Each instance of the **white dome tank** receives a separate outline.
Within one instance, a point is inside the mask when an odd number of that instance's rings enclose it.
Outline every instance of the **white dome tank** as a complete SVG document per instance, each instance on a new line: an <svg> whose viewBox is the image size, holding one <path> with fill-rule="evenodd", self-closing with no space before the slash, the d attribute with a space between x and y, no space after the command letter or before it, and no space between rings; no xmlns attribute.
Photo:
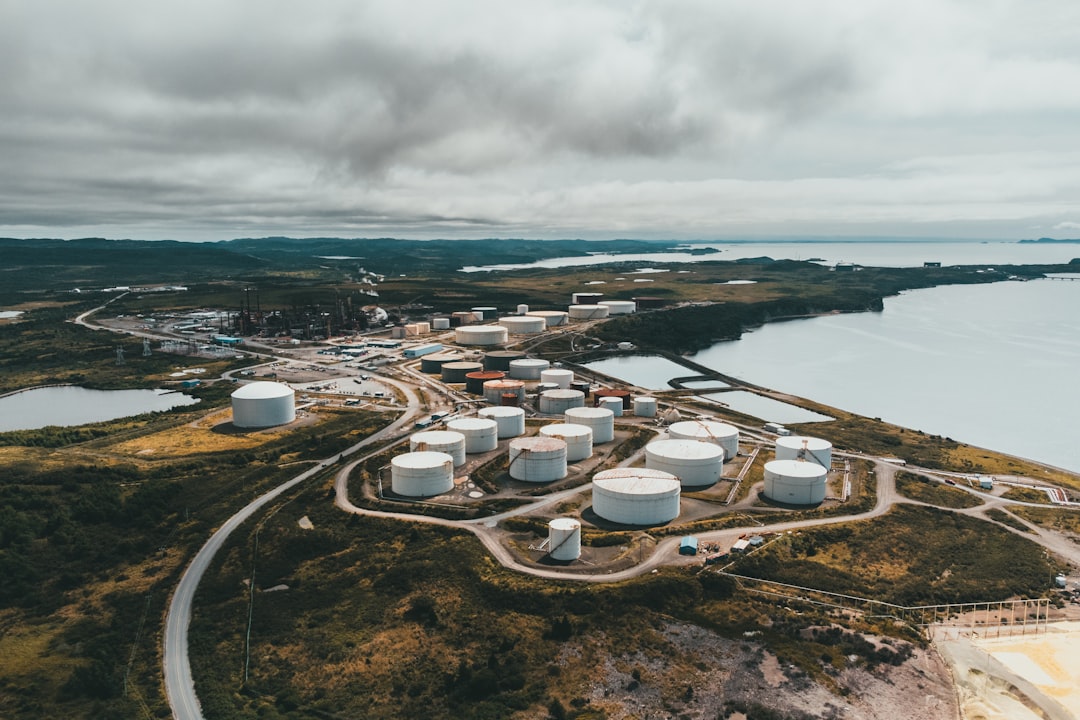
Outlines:
<svg viewBox="0 0 1080 720"><path fill-rule="evenodd" d="M461 432L435 430L416 433L410 437L410 450L414 452L439 452L451 455L455 466L460 466L465 463L466 445L466 438Z"/></svg>
<svg viewBox="0 0 1080 720"><path fill-rule="evenodd" d="M472 325L468 326L462 326L455 329L455 339L458 344L467 345L486 346L504 344L508 339L508 332L506 328L500 325Z"/></svg>
<svg viewBox="0 0 1080 720"><path fill-rule="evenodd" d="M501 406L482 408L477 412L478 417L494 420L497 426L497 435L499 439L521 436L525 431L525 411L519 407Z"/></svg>
<svg viewBox="0 0 1080 720"><path fill-rule="evenodd" d="M584 425L590 427L593 432L593 443L598 444L610 442L614 439L614 416L612 411L604 408L584 407L567 409L564 413L564 418L567 423Z"/></svg>
<svg viewBox="0 0 1080 720"><path fill-rule="evenodd" d="M573 371L559 368L552 368L541 371L540 382L549 383L555 383L561 388L565 389L569 388L574 379L574 375Z"/></svg>
<svg viewBox="0 0 1080 720"><path fill-rule="evenodd" d="M636 302L632 301L618 300L602 300L596 304L607 307L610 315L629 314L636 312Z"/></svg>
<svg viewBox="0 0 1080 720"><path fill-rule="evenodd" d="M643 397L634 397L633 404L633 410L635 415L641 417L655 417L657 413L657 399L653 397Z"/></svg>
<svg viewBox="0 0 1080 720"><path fill-rule="evenodd" d="M469 454L493 451L497 448L498 438L498 425L495 420L487 418L457 418L446 423L446 427L450 431L461 433L465 439L465 452Z"/></svg>
<svg viewBox="0 0 1080 720"><path fill-rule="evenodd" d="M509 366L509 377L522 380L540 380L542 372L550 367L549 361L541 359L531 358L524 358L510 361Z"/></svg>
<svg viewBox="0 0 1080 720"><path fill-rule="evenodd" d="M553 560L562 561L570 561L577 560L581 553L581 526L578 520L571 518L555 518L549 522L548 551L549 555Z"/></svg>
<svg viewBox="0 0 1080 720"><path fill-rule="evenodd" d="M611 522L629 525L656 525L672 521L679 516L681 487L678 478L666 472L644 468L616 468L598 473L593 478L592 508L597 515Z"/></svg>
<svg viewBox="0 0 1080 720"><path fill-rule="evenodd" d="M569 313L565 311L531 310L526 315L533 317L540 317L544 319L547 328L558 326L565 324Z"/></svg>
<svg viewBox="0 0 1080 720"><path fill-rule="evenodd" d="M668 431L671 439L684 439L695 440L717 444L723 448L725 459L730 460L738 454L739 431L736 427L726 423L704 420L691 420L678 422L669 426Z"/></svg>
<svg viewBox="0 0 1080 720"><path fill-rule="evenodd" d="M797 460L801 459L818 464L827 469L831 469L833 445L828 441L823 439L803 436L783 436L776 439L775 460Z"/></svg>
<svg viewBox="0 0 1080 720"><path fill-rule="evenodd" d="M231 394L233 418L233 426L240 428L261 428L287 424L295 420L295 391L283 383L260 381L241 386Z"/></svg>
<svg viewBox="0 0 1080 720"><path fill-rule="evenodd" d="M678 477L684 487L694 487L712 485L720 479L723 467L724 451L719 445L695 440L676 439L656 441L645 446L646 468L665 471Z"/></svg>
<svg viewBox="0 0 1080 720"><path fill-rule="evenodd" d="M615 417L621 417L623 413L623 399L616 397L601 397L597 399L598 404L597 407L607 409L611 411Z"/></svg>
<svg viewBox="0 0 1080 720"><path fill-rule="evenodd" d="M436 317L432 319L432 328L435 330L448 330L450 327L450 318L446 317Z"/></svg>
<svg viewBox="0 0 1080 720"><path fill-rule="evenodd" d="M534 334L543 332L546 328L546 323L544 319L535 317L525 316L509 316L499 319L498 324L506 328L509 333L522 335L527 334Z"/></svg>
<svg viewBox="0 0 1080 720"><path fill-rule="evenodd" d="M582 320L601 319L609 316L609 311L607 307L603 305L569 305L569 318L572 320Z"/></svg>
<svg viewBox="0 0 1080 720"><path fill-rule="evenodd" d="M395 494L413 497L424 497L442 494L453 489L453 459L450 455L440 452L411 452L394 457L391 461L392 489Z"/></svg>
<svg viewBox="0 0 1080 720"><path fill-rule="evenodd" d="M584 394L578 390L561 389L545 390L539 395L539 412L546 414L559 414L573 408L579 408L584 406Z"/></svg>
<svg viewBox="0 0 1080 720"><path fill-rule="evenodd" d="M524 383L518 380L510 380L500 379L498 380L490 380L483 383L483 394L487 402L494 404L502 404L502 398L504 394L513 394L517 396L519 402L524 400L525 392Z"/></svg>
<svg viewBox="0 0 1080 720"><path fill-rule="evenodd" d="M592 431L590 427L582 425L562 423L557 423L540 428L539 432L541 436L560 438L567 444L567 462L575 462L587 459L592 456Z"/></svg>
<svg viewBox="0 0 1080 720"><path fill-rule="evenodd" d="M528 482L549 482L567 477L567 445L563 440L549 437L524 437L511 440L509 444L509 473L512 478Z"/></svg>
<svg viewBox="0 0 1080 720"><path fill-rule="evenodd" d="M764 464L764 495L773 501L796 505L816 505L824 500L826 492L826 469L815 462L794 460L775 460Z"/></svg>

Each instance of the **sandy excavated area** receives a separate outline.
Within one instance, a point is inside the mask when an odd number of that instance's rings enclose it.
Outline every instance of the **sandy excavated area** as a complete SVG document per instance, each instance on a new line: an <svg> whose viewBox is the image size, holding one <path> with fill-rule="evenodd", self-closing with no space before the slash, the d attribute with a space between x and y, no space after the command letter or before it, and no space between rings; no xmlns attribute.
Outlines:
<svg viewBox="0 0 1080 720"><path fill-rule="evenodd" d="M1080 720L1080 621L1051 622L1044 633L1009 637L964 639L939 641L938 646L952 668L960 696L962 713L965 720Z"/></svg>

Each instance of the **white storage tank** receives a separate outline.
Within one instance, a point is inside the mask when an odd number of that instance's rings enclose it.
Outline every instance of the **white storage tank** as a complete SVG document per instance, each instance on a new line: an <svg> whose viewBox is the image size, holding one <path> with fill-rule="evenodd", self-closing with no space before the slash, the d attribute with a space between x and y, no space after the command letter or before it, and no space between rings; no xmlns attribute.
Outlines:
<svg viewBox="0 0 1080 720"><path fill-rule="evenodd" d="M565 413L568 409L584 407L584 394L579 391L566 389L555 389L542 392L539 397L539 412L547 414L558 414Z"/></svg>
<svg viewBox="0 0 1080 720"><path fill-rule="evenodd" d="M499 439L521 436L525 431L525 411L519 407L497 406L480 409L477 413L478 417L494 420L497 426L497 435Z"/></svg>
<svg viewBox="0 0 1080 720"><path fill-rule="evenodd" d="M432 319L432 328L435 330L448 330L450 327L450 317L436 317Z"/></svg>
<svg viewBox="0 0 1080 720"><path fill-rule="evenodd" d="M581 553L581 526L578 520L571 518L555 518L549 522L548 552L551 559L565 562L577 560Z"/></svg>
<svg viewBox="0 0 1080 720"><path fill-rule="evenodd" d="M775 460L803 460L816 463L827 469L831 469L832 457L832 444L827 440L811 437L794 435L778 437L776 441Z"/></svg>
<svg viewBox="0 0 1080 720"><path fill-rule="evenodd" d="M609 316L609 311L607 307L603 305L569 305L569 318L572 320L584 320L601 319Z"/></svg>
<svg viewBox="0 0 1080 720"><path fill-rule="evenodd" d="M566 323L568 314L566 311L532 310L526 314L532 317L540 317L544 319L547 328L563 325Z"/></svg>
<svg viewBox="0 0 1080 720"><path fill-rule="evenodd" d="M465 439L465 452L469 454L493 451L497 448L498 438L498 425L495 420L488 418L457 418L447 422L446 426L449 431L461 433Z"/></svg>
<svg viewBox="0 0 1080 720"><path fill-rule="evenodd" d="M599 397L597 407L610 410L616 418L623 415L623 399L616 397Z"/></svg>
<svg viewBox="0 0 1080 720"><path fill-rule="evenodd" d="M614 414L609 410L604 408L586 407L570 408L563 413L566 423L585 425L591 428L593 432L593 444L611 442L614 438Z"/></svg>
<svg viewBox="0 0 1080 720"><path fill-rule="evenodd" d="M636 416L643 417L655 417L657 413L657 399L653 397L636 397L633 401L633 411Z"/></svg>
<svg viewBox="0 0 1080 720"><path fill-rule="evenodd" d="M500 325L471 325L455 328L455 339L458 344L467 345L486 346L504 344L508 339L508 332L506 328Z"/></svg>
<svg viewBox="0 0 1080 720"><path fill-rule="evenodd" d="M529 306L526 304L518 304L516 309L517 315L526 315L529 311Z"/></svg>
<svg viewBox="0 0 1080 720"><path fill-rule="evenodd" d="M629 314L636 312L636 303L633 301L617 300L602 300L596 304L607 307L610 315Z"/></svg>
<svg viewBox="0 0 1080 720"><path fill-rule="evenodd" d="M545 383L555 383L561 388L569 388L574 379L574 373L570 370L558 368L551 368L541 371L540 380Z"/></svg>
<svg viewBox="0 0 1080 720"><path fill-rule="evenodd" d="M506 404L502 397L507 394L512 394L516 396L518 402L524 401L525 393L524 383L518 380L510 380L501 379L497 380L490 380L483 383L483 394L486 401L496 405Z"/></svg>
<svg viewBox="0 0 1080 720"><path fill-rule="evenodd" d="M231 396L232 403L233 425L239 428L261 428L287 424L295 420L295 391L283 383L260 381L244 385L233 392Z"/></svg>
<svg viewBox="0 0 1080 720"><path fill-rule="evenodd" d="M592 431L590 427L582 425L562 423L557 423L540 428L541 436L560 438L567 444L567 462L575 462L587 459L592 456Z"/></svg>
<svg viewBox="0 0 1080 720"><path fill-rule="evenodd" d="M512 478L528 482L549 482L564 478L567 474L567 446L563 440L549 437L522 437L511 440L509 444L509 473Z"/></svg>
<svg viewBox="0 0 1080 720"><path fill-rule="evenodd" d="M453 459L450 455L440 452L413 452L396 456L391 461L392 491L399 495L414 497L427 497L441 494L453 490Z"/></svg>
<svg viewBox="0 0 1080 720"><path fill-rule="evenodd" d="M723 448L725 459L730 460L738 454L739 431L736 427L726 423L706 420L691 420L678 422L669 426L668 431L671 439L688 439L717 444Z"/></svg>
<svg viewBox="0 0 1080 720"><path fill-rule="evenodd" d="M509 377L522 380L540 380L542 372L550 367L549 361L541 359L531 358L521 358L523 359L512 360L509 364Z"/></svg>
<svg viewBox="0 0 1080 720"><path fill-rule="evenodd" d="M764 464L764 496L774 501L796 505L818 505L825 499L827 470L816 462L795 460L775 460Z"/></svg>
<svg viewBox="0 0 1080 720"><path fill-rule="evenodd" d="M465 436L459 432L434 430L415 433L410 438L410 450L414 452L437 452L449 454L452 458L455 466L459 466L465 464Z"/></svg>
<svg viewBox="0 0 1080 720"><path fill-rule="evenodd" d="M539 318L526 316L507 316L498 320L498 324L506 328L510 334L524 335L542 333L546 328L546 324L543 318Z"/></svg>
<svg viewBox="0 0 1080 720"><path fill-rule="evenodd" d="M720 445L695 440L674 439L656 441L645 445L646 468L665 471L678 477L683 487L694 487L712 485L720 479L723 467L724 451Z"/></svg>
<svg viewBox="0 0 1080 720"><path fill-rule="evenodd" d="M616 468L598 473L593 477L592 509L600 517L615 523L640 526L656 525L669 522L679 517L681 485L677 477L666 472L644 468Z"/></svg>

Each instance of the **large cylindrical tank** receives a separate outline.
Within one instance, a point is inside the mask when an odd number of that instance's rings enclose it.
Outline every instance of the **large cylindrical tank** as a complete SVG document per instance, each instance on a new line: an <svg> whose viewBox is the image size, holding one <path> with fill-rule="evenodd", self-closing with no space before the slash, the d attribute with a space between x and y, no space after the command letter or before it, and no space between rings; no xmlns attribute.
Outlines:
<svg viewBox="0 0 1080 720"><path fill-rule="evenodd" d="M396 456L391 461L392 490L396 494L413 497L424 497L442 494L453 489L453 459L450 455L440 452L413 452Z"/></svg>
<svg viewBox="0 0 1080 720"><path fill-rule="evenodd" d="M549 482L564 478L567 473L566 443L561 439L546 437L522 437L513 439L509 442L509 473L512 478L528 482Z"/></svg>
<svg viewBox="0 0 1080 720"><path fill-rule="evenodd" d="M714 484L721 478L724 456L724 452L721 446L711 443L682 439L656 441L645 445L646 467L667 472L677 476L684 487L696 487Z"/></svg>
<svg viewBox="0 0 1080 720"><path fill-rule="evenodd" d="M623 402L621 398L608 396L610 397L602 397L597 399L597 407L604 408L612 411L613 415L617 417L622 416L623 412Z"/></svg>
<svg viewBox="0 0 1080 720"><path fill-rule="evenodd" d="M441 374L443 365L453 362L458 362L462 360L462 355L453 353L435 353L428 355L421 356L421 372L428 374Z"/></svg>
<svg viewBox="0 0 1080 720"><path fill-rule="evenodd" d="M451 326L451 321L449 317L434 317L432 320L432 330L448 330Z"/></svg>
<svg viewBox="0 0 1080 720"><path fill-rule="evenodd" d="M633 398L633 409L634 415L641 417L655 417L657 413L657 399L653 397L642 397Z"/></svg>
<svg viewBox="0 0 1080 720"><path fill-rule="evenodd" d="M668 429L669 434L672 439L684 439L695 440L717 444L723 448L725 459L730 461L738 454L739 432L738 428L730 424L706 420L691 420L673 423Z"/></svg>
<svg viewBox="0 0 1080 720"><path fill-rule="evenodd" d="M588 320L605 318L609 316L609 311L606 306L589 304L585 305L569 305L569 320Z"/></svg>
<svg viewBox="0 0 1080 720"><path fill-rule="evenodd" d="M523 351L505 350L492 350L484 353L483 360L484 370L491 370L508 371L512 361L526 357Z"/></svg>
<svg viewBox="0 0 1080 720"><path fill-rule="evenodd" d="M593 440L594 444L610 442L614 439L614 415L610 410L603 408L582 407L567 409L564 414L565 421L568 423L585 425L591 428L593 432Z"/></svg>
<svg viewBox="0 0 1080 720"><path fill-rule="evenodd" d="M565 412L569 409L584 407L584 397L581 392L568 389L556 389L542 392L539 397L539 412L547 414L560 414Z"/></svg>
<svg viewBox="0 0 1080 720"><path fill-rule="evenodd" d="M295 420L295 391L283 383L260 381L241 386L231 394L233 421L233 426L240 428L261 428L286 424Z"/></svg>
<svg viewBox="0 0 1080 720"><path fill-rule="evenodd" d="M571 299L571 303L575 305L588 304L597 304L604 299L604 294L590 291L588 292L577 292L572 294Z"/></svg>
<svg viewBox="0 0 1080 720"><path fill-rule="evenodd" d="M473 307L472 312L477 316L484 320L491 320L496 318L498 313L497 308L492 306L483 306L479 307Z"/></svg>
<svg viewBox="0 0 1080 720"><path fill-rule="evenodd" d="M534 317L540 317L544 319L547 328L558 326L565 324L567 319L568 314L566 311L530 310L526 315Z"/></svg>
<svg viewBox="0 0 1080 720"><path fill-rule="evenodd" d="M524 383L517 380L498 379L500 380L490 380L484 383L483 388L483 394L486 401L494 405L499 405L504 404L502 398L504 394L515 394L519 402L524 399L525 393Z"/></svg>
<svg viewBox="0 0 1080 720"><path fill-rule="evenodd" d="M410 451L415 452L434 452L445 453L451 456L456 467L465 464L465 436L459 432L434 430L415 433L410 438Z"/></svg>
<svg viewBox="0 0 1080 720"><path fill-rule="evenodd" d="M599 406L599 401L603 398L618 398L622 404L622 409L626 411L630 411L632 407L632 396L630 390L611 388L599 388L594 393L594 405Z"/></svg>
<svg viewBox="0 0 1080 720"><path fill-rule="evenodd" d="M482 371L483 367L481 363L468 361L456 361L443 364L441 370L441 378L444 383L465 383L467 379L467 374L469 373Z"/></svg>
<svg viewBox="0 0 1080 720"><path fill-rule="evenodd" d="M562 423L557 423L540 428L540 434L547 437L554 437L562 439L567 444L567 462L577 462L589 458L592 454L592 431L590 427L582 425Z"/></svg>
<svg viewBox="0 0 1080 720"><path fill-rule="evenodd" d="M636 303L633 301L619 300L600 300L597 304L605 306L609 309L609 315L629 314L636 312Z"/></svg>
<svg viewBox="0 0 1080 720"><path fill-rule="evenodd" d="M465 439L465 452L469 454L487 452L496 450L498 441L498 423L491 418L477 418L457 418L446 423L446 427L450 431L461 433Z"/></svg>
<svg viewBox="0 0 1080 720"><path fill-rule="evenodd" d="M465 380L466 386L466 391L472 394L480 395L484 394L484 384L490 381L503 379L506 375L502 371L494 370L484 370L468 373Z"/></svg>
<svg viewBox="0 0 1080 720"><path fill-rule="evenodd" d="M576 560L581 556L581 526L578 520L571 518L555 518L549 522L548 552L551 559L566 562Z"/></svg>
<svg viewBox="0 0 1080 720"><path fill-rule="evenodd" d="M486 346L504 344L508 339L508 333L506 328L500 325L472 325L459 327L455 331L455 341L459 344L465 345Z"/></svg>
<svg viewBox="0 0 1080 720"><path fill-rule="evenodd" d="M561 388L567 389L574 380L574 373L570 370L558 368L550 368L545 370L541 371L541 381L547 383L555 383Z"/></svg>
<svg viewBox="0 0 1080 720"><path fill-rule="evenodd" d="M678 479L670 473L644 468L617 468L597 473L593 478L592 508L597 515L609 521L621 524L641 526L656 525L672 521L679 516L681 487Z"/></svg>
<svg viewBox="0 0 1080 720"><path fill-rule="evenodd" d="M832 445L829 441L818 438L803 436L783 436L776 439L775 460L803 460L816 463L827 469L831 468L832 458Z"/></svg>
<svg viewBox="0 0 1080 720"><path fill-rule="evenodd" d="M498 438L502 439L520 436L525 433L525 412L521 407L498 406L479 409L478 417L494 420L497 425Z"/></svg>
<svg viewBox="0 0 1080 720"><path fill-rule="evenodd" d="M549 361L541 359L531 358L523 358L510 361L509 366L509 377L522 380L539 380L542 372L550 367Z"/></svg>
<svg viewBox="0 0 1080 720"><path fill-rule="evenodd" d="M498 324L506 328L510 334L522 335L542 333L546 328L546 323L543 318L524 316L507 316L499 319Z"/></svg>
<svg viewBox="0 0 1080 720"><path fill-rule="evenodd" d="M825 499L827 470L816 462L793 460L775 460L764 464L764 495L773 501L796 505L817 505Z"/></svg>

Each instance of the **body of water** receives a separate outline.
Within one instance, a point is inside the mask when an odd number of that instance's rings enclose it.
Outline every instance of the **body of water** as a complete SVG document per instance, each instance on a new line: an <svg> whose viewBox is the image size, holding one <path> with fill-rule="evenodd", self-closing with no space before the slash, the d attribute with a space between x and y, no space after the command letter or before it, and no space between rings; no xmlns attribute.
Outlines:
<svg viewBox="0 0 1080 720"><path fill-rule="evenodd" d="M0 432L35 429L50 426L74 426L105 421L197 403L198 399L181 393L162 390L126 390L104 391L71 386L34 389L0 398Z"/></svg>
<svg viewBox="0 0 1080 720"><path fill-rule="evenodd" d="M470 272L532 268L555 268L589 266L615 262L644 261L652 263L673 262L685 263L722 260L726 261L766 256L775 259L814 260L829 265L845 262L867 266L890 267L922 266L924 262L939 262L943 265L1061 264L1080 257L1080 244L1025 243L1011 242L870 241L864 242L759 242L702 244L693 247L715 249L720 252L701 255L688 252L667 252L640 254L596 254L583 257L551 258L529 263L463 267L462 272Z"/></svg>
<svg viewBox="0 0 1080 720"><path fill-rule="evenodd" d="M744 335L741 340L719 343L693 357L699 363L745 380L910 428L1080 471L1080 315L1080 282L1042 280L969 286L947 286L909 292L886 300L884 312L837 315L769 324Z"/></svg>

